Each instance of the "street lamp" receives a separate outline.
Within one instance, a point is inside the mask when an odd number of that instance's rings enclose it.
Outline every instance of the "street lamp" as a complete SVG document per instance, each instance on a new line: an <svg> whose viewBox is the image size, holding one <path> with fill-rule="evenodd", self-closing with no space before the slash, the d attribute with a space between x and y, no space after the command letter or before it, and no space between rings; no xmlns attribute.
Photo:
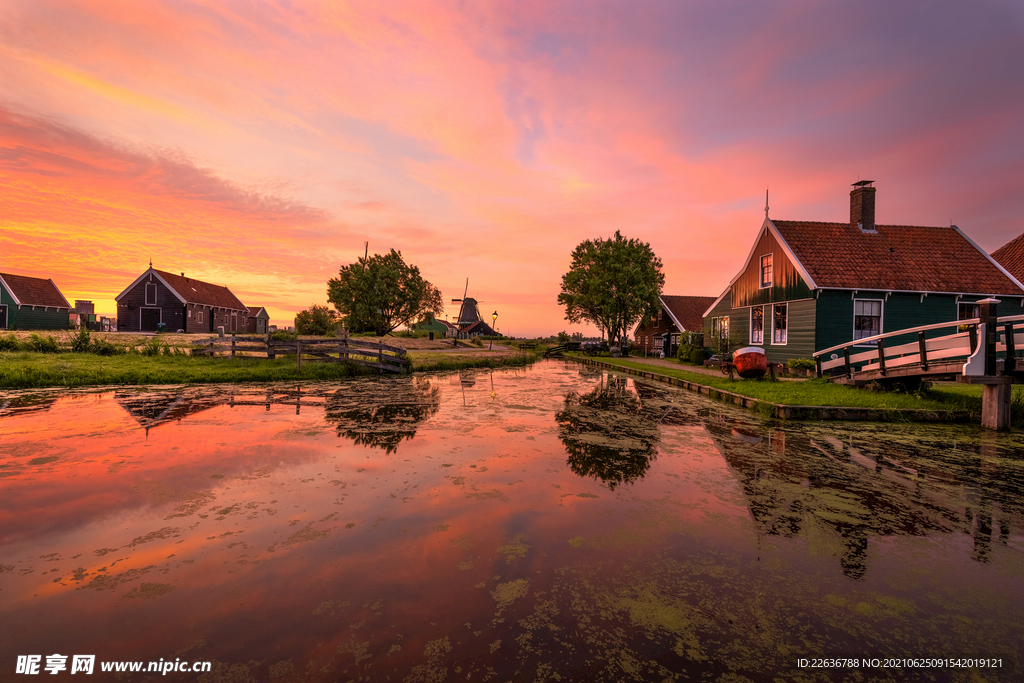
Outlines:
<svg viewBox="0 0 1024 683"><path fill-rule="evenodd" d="M498 314L496 309L492 315L492 320L496 328L496 321ZM492 332L491 339L489 346L489 350L491 350L493 346L493 337L496 330L492 328Z"/></svg>

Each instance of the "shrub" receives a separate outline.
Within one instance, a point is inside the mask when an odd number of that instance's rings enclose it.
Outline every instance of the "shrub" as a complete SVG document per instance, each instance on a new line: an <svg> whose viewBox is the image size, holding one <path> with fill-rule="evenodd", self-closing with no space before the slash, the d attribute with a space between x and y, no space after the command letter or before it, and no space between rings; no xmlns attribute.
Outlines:
<svg viewBox="0 0 1024 683"><path fill-rule="evenodd" d="M814 370L817 366L815 360L807 358L792 358L787 361L788 367L792 369L809 369Z"/></svg>
<svg viewBox="0 0 1024 683"><path fill-rule="evenodd" d="M117 346L105 339L96 339L91 346L91 353L102 356L108 356L121 355L125 353L125 348Z"/></svg>
<svg viewBox="0 0 1024 683"><path fill-rule="evenodd" d="M483 342L481 338L478 336L472 338L471 343L479 347L483 347Z"/></svg>
<svg viewBox="0 0 1024 683"><path fill-rule="evenodd" d="M156 338L152 338L145 343L139 351L143 356L158 356L166 346L157 339Z"/></svg>
<svg viewBox="0 0 1024 683"><path fill-rule="evenodd" d="M91 349L92 342L89 330L85 327L82 327L76 334L70 335L70 343L71 351L75 353L88 353Z"/></svg>
<svg viewBox="0 0 1024 683"><path fill-rule="evenodd" d="M299 333L285 330L278 330L271 333L271 339L279 341L293 341L298 338L298 334Z"/></svg>
<svg viewBox="0 0 1024 683"><path fill-rule="evenodd" d="M17 351L22 350L26 347L20 342L19 342L16 336L12 334L8 335L0 335L0 351Z"/></svg>
<svg viewBox="0 0 1024 683"><path fill-rule="evenodd" d="M695 346L691 348L689 360L692 363L696 365L703 365L706 356L705 349L699 346Z"/></svg>
<svg viewBox="0 0 1024 683"><path fill-rule="evenodd" d="M58 353L59 349L56 341L51 335L43 336L33 333L30 338L28 344L31 350L42 353Z"/></svg>

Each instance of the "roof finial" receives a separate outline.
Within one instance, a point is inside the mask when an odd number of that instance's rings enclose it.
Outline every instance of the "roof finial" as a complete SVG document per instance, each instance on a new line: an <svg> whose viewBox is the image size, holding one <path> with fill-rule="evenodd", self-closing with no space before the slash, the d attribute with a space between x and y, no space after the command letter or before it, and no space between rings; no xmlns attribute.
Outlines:
<svg viewBox="0 0 1024 683"><path fill-rule="evenodd" d="M766 199L765 210L765 214L766 220L768 217L769 210L768 197L768 186L766 186Z"/></svg>
<svg viewBox="0 0 1024 683"><path fill-rule="evenodd" d="M149 267L152 268L153 266L152 259L150 256L149 263Z"/></svg>

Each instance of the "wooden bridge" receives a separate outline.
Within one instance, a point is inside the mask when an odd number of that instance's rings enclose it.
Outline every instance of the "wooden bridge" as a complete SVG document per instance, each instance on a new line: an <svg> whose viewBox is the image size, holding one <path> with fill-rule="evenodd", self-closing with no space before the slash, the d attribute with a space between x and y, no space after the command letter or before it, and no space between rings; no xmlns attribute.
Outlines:
<svg viewBox="0 0 1024 683"><path fill-rule="evenodd" d="M860 386L871 383L918 382L924 379L954 379L958 382L984 384L982 424L997 429L1006 429L1009 423L1010 385L1013 381L1024 381L1024 360L1017 357L1017 349L1024 347L1024 315L996 317L997 299L986 299L979 302L980 314L978 318L959 320L910 328L850 341L814 353L818 377L830 376L834 382ZM945 330L952 330L950 334L928 337L928 333L940 333ZM903 338L902 342L889 346L896 338ZM916 341L906 342L906 338L914 336Z"/></svg>
<svg viewBox="0 0 1024 683"><path fill-rule="evenodd" d="M405 349L378 343L351 339L347 332L343 331L336 338L277 340L269 333L265 339L252 337L216 337L193 340L192 355L197 356L244 358L266 358L273 359L279 356L292 355L296 357L297 368L301 368L304 357L309 361L352 363L376 369L382 372L405 373L412 366Z"/></svg>

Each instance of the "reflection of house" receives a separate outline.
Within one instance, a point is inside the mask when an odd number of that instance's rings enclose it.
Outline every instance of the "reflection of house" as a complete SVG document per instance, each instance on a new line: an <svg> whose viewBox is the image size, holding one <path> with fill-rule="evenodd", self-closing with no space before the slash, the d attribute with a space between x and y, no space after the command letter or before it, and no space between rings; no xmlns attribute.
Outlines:
<svg viewBox="0 0 1024 683"><path fill-rule="evenodd" d="M244 331L248 333L261 334L266 334L268 331L269 319L269 315L264 307L248 307L248 314L246 320L246 326Z"/></svg>
<svg viewBox="0 0 1024 683"><path fill-rule="evenodd" d="M71 306L52 280L5 273L0 273L0 329L68 329Z"/></svg>
<svg viewBox="0 0 1024 683"><path fill-rule="evenodd" d="M26 396L17 396L5 399L0 399L0 418L20 415L25 413L47 411L56 403L58 397L54 395L47 396L30 395Z"/></svg>
<svg viewBox="0 0 1024 683"><path fill-rule="evenodd" d="M223 325L225 332L245 332L249 311L227 287L209 283L155 269L151 266L116 298L118 307L118 330L133 332L157 331L161 322L168 331L182 330L186 332L212 332Z"/></svg>
<svg viewBox="0 0 1024 683"><path fill-rule="evenodd" d="M1021 311L1024 286L957 228L876 225L874 208L875 190L870 181L859 181L851 193L850 223L834 223L772 220L766 216L745 262L726 290L704 314L705 346L713 346L716 329L724 332L731 347L762 346L771 362L810 356L817 350L895 330L976 316L976 301L994 295L1003 301L1000 311Z"/></svg>
<svg viewBox="0 0 1024 683"><path fill-rule="evenodd" d="M205 390L200 392L184 391L169 391L147 392L127 391L115 393L115 399L147 432L150 428L200 412L228 402L230 397L218 391Z"/></svg>
<svg viewBox="0 0 1024 683"><path fill-rule="evenodd" d="M703 326L702 313L715 301L715 297L661 295L659 299L661 304L656 314L649 319L642 320L636 329L634 335L637 351L648 353L658 354L664 350L667 357L674 357L683 333L690 332L701 334Z"/></svg>
<svg viewBox="0 0 1024 683"><path fill-rule="evenodd" d="M722 416L714 416L703 425L739 481L759 536L804 537L815 554L836 555L843 573L854 580L864 577L869 567L869 552L875 539L890 536L922 536L962 531L974 535L973 560L987 562L992 542L1007 543L1012 516L1008 512L1016 503L1023 476L1009 463L979 469L980 458L967 447L960 457L936 462L933 451L939 444L900 443L876 439L869 429L860 430L861 435L839 440L832 429L803 426L782 431L747 422L734 422ZM993 519L993 511L1001 511L1001 519Z"/></svg>

